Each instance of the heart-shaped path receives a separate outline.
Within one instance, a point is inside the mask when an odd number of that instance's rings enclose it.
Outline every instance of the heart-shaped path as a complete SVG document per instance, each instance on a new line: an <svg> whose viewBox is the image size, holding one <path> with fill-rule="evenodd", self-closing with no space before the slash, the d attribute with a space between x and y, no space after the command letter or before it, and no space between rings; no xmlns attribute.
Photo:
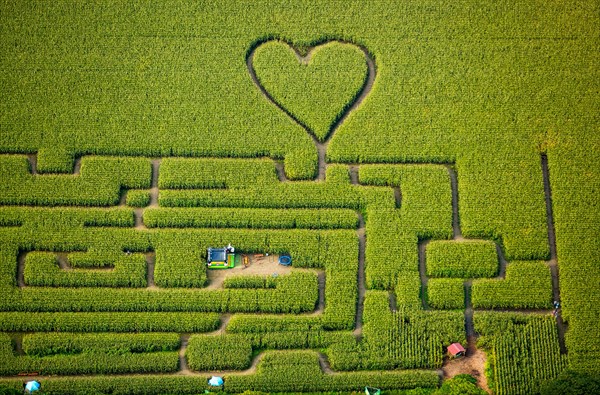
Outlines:
<svg viewBox="0 0 600 395"><path fill-rule="evenodd" d="M369 70L366 53L359 47L353 44L332 41L312 48L304 58L293 48L283 41L269 41L260 45L253 51L250 65L258 83L266 95L280 108L301 125L321 143L327 140L332 131L361 94L368 80Z"/></svg>

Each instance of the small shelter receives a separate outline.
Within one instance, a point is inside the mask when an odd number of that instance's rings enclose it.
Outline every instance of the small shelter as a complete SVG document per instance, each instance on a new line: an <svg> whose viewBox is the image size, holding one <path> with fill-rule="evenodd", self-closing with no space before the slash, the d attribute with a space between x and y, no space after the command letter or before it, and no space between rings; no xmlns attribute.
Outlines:
<svg viewBox="0 0 600 395"><path fill-rule="evenodd" d="M208 381L208 383L210 386L217 387L221 386L224 384L224 380L221 377L217 376L212 376Z"/></svg>
<svg viewBox="0 0 600 395"><path fill-rule="evenodd" d="M449 346L448 347L448 351L451 356L457 358L455 357L460 357L464 356L466 351L464 347L459 343L453 343Z"/></svg>
<svg viewBox="0 0 600 395"><path fill-rule="evenodd" d="M377 388L367 386L366 388L365 386L365 395L379 395L381 394L381 390Z"/></svg>

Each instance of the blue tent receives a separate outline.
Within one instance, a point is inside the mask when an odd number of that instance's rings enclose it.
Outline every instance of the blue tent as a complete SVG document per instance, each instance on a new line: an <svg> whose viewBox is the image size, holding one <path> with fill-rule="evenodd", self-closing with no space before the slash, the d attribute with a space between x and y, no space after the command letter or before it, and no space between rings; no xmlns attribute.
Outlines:
<svg viewBox="0 0 600 395"><path fill-rule="evenodd" d="M30 381L26 383L25 388L26 393L33 393L39 391L41 387L41 385L39 382L35 381Z"/></svg>
<svg viewBox="0 0 600 395"><path fill-rule="evenodd" d="M215 387L222 386L224 382L224 380L220 377L216 376L212 376L210 380L209 379L208 384Z"/></svg>

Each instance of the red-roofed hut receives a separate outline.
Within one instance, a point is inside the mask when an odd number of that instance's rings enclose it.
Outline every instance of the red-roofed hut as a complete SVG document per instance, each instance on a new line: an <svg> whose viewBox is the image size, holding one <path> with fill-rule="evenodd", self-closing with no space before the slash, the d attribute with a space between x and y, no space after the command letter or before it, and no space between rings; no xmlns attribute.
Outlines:
<svg viewBox="0 0 600 395"><path fill-rule="evenodd" d="M466 351L464 347L459 343L453 343L448 347L448 351L451 356L457 358L455 357L459 357L464 356Z"/></svg>

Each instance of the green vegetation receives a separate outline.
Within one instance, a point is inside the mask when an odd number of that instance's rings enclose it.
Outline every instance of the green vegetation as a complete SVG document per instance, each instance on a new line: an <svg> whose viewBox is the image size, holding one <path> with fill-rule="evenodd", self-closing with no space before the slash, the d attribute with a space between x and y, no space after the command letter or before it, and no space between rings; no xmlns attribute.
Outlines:
<svg viewBox="0 0 600 395"><path fill-rule="evenodd" d="M487 277L494 277L498 273L499 267L498 258L494 242L475 240L468 240L464 241L432 241L427 246L427 275L434 277L453 277L464 278Z"/></svg>
<svg viewBox="0 0 600 395"><path fill-rule="evenodd" d="M342 228L350 229L358 226L358 220L355 212L347 209L325 209L321 210L293 209L241 209L219 208L155 208L144 211L144 224L148 227L166 228L171 227L181 228L185 227L236 228L266 228L270 229L283 228L331 229Z"/></svg>
<svg viewBox="0 0 600 395"><path fill-rule="evenodd" d="M498 313L487 312L474 314L475 330L481 334L480 344L487 349L490 367L488 379L494 384L491 388L498 394L530 394L537 393L542 385L556 378L567 367L567 357L560 353L555 320L550 316L515 314L517 313Z"/></svg>
<svg viewBox="0 0 600 395"><path fill-rule="evenodd" d="M150 194L148 191L140 190L131 190L127 192L126 198L126 202L127 206L133 207L137 207L139 208L148 206L150 203Z"/></svg>
<svg viewBox="0 0 600 395"><path fill-rule="evenodd" d="M325 140L329 134L332 127L357 97L367 77L367 66L364 53L354 45L336 42L328 43L317 47L308 54L308 59L299 59L297 54L287 43L279 41L271 41L261 45L255 50L252 62L252 67L260 83L276 102L313 133L319 141Z"/></svg>
<svg viewBox="0 0 600 395"><path fill-rule="evenodd" d="M7 332L180 332L209 332L217 329L220 324L219 314L213 314L189 312L182 313L176 312L169 313L155 312L129 312L125 313L113 312L108 313L104 312L89 313L85 312L1 312L0 317L0 331Z"/></svg>
<svg viewBox="0 0 600 395"><path fill-rule="evenodd" d="M43 356L59 354L73 354L100 351L116 353L131 352L138 353L164 351L176 351L180 345L180 337L174 333L141 333L137 334L121 333L51 333L38 333L28 334L23 337L22 344L23 351L28 355Z"/></svg>
<svg viewBox="0 0 600 395"><path fill-rule="evenodd" d="M505 308L522 309L527 308L548 309L552 308L553 297L552 292L552 283L550 271L544 262L512 262L506 266L506 279L482 279L474 280L472 286L472 303L475 308Z"/></svg>
<svg viewBox="0 0 600 395"><path fill-rule="evenodd" d="M139 158L89 157L82 158L81 171L79 176L67 175L49 175L39 176L31 175L28 169L28 163L25 157L13 155L0 155L0 173L7 175L0 186L0 204L9 205L30 205L53 206L68 205L91 206L108 206L118 204L122 188L144 188L150 186L151 167L149 161Z"/></svg>
<svg viewBox="0 0 600 395"><path fill-rule="evenodd" d="M332 368L336 370L350 370L433 369L441 367L444 354L444 346L453 342L465 342L464 323L464 315L460 312L406 310L402 309L395 312L390 311L388 291L368 291L365 302L363 337L360 343L353 338L340 338L329 347L328 354Z"/></svg>
<svg viewBox="0 0 600 395"><path fill-rule="evenodd" d="M429 307L436 309L462 309L465 305L465 298L463 281L460 279L430 279L427 284L427 302Z"/></svg>
<svg viewBox="0 0 600 395"><path fill-rule="evenodd" d="M179 360L177 351L163 352L132 352L126 349L118 350L96 349L92 348L83 353L50 355L46 356L13 356L11 340L6 334L0 334L0 353L2 360L0 371L3 375L15 375L21 373L31 373L35 372L46 375L55 374L64 374L68 375L81 374L140 373L162 373L173 372L177 370Z"/></svg>
<svg viewBox="0 0 600 395"><path fill-rule="evenodd" d="M468 376L439 382L445 347L452 342L466 343L464 279L472 279L471 298L479 347L488 352L488 384L498 394L594 392L600 358L599 304L600 151L598 83L599 11L598 1L516 2L505 0L388 3L355 0L179 2L32 2L0 0L0 330L0 376L39 372L45 394L195 394L207 390L207 375L181 375L182 340L191 335L186 357L191 370L245 369L256 360L256 373L226 373L223 392L357 392L367 385L393 391L415 389L410 395L478 393ZM294 258L290 272L275 278L271 273L238 272L220 284L206 268L206 249L230 244L243 254L288 254ZM557 290L562 301L559 320L539 314L549 308ZM21 391L22 378L0 378L0 387ZM427 287L421 289L420 261L425 258ZM489 312L481 309L539 309L535 312ZM509 262L505 272L499 267L498 249ZM547 215L545 198L551 198L552 219ZM366 97L346 115L365 88Z"/></svg>
<svg viewBox="0 0 600 395"><path fill-rule="evenodd" d="M240 392L246 389L273 392L293 391L298 392L323 391L349 391L355 388L361 388L367 385L373 385L383 389L392 388L398 389L420 387L436 387L439 379L435 372L425 371L375 372L361 372L343 373L332 375L325 375L320 368L317 354L310 351L274 351L265 353L255 375L232 375L226 378L225 390L233 392Z"/></svg>
<svg viewBox="0 0 600 395"><path fill-rule="evenodd" d="M252 345L245 337L233 335L229 336L203 336L195 335L190 337L188 347L186 351L186 356L189 366L192 370L199 371L236 370L242 370L250 367L252 352Z"/></svg>
<svg viewBox="0 0 600 395"><path fill-rule="evenodd" d="M146 264L145 257L140 254L119 257L113 264L114 269L110 270L103 269L91 270L64 270L59 267L56 255L52 253L33 252L27 255L25 261L24 278L25 284L29 286L72 287L146 287Z"/></svg>

